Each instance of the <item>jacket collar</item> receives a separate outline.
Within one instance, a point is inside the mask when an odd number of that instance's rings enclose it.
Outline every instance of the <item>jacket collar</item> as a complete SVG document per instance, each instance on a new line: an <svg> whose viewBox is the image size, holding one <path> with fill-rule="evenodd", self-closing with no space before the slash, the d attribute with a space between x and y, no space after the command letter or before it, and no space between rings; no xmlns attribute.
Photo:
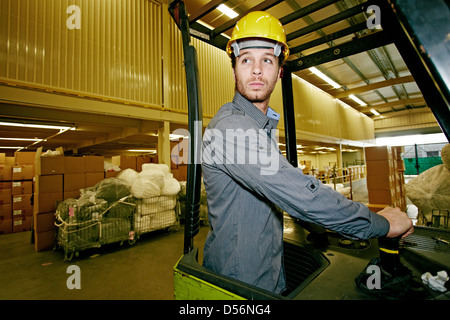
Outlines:
<svg viewBox="0 0 450 320"><path fill-rule="evenodd" d="M238 92L236 92L233 101L234 104L257 122L258 126L262 129L274 129L277 127L280 116L279 114L275 112L272 108L268 107L267 115L265 114L249 101Z"/></svg>

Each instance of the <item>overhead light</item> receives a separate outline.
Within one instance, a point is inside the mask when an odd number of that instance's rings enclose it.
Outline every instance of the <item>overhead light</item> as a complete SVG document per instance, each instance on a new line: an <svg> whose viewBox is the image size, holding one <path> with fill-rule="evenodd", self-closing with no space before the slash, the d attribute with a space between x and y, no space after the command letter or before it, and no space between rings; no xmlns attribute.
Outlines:
<svg viewBox="0 0 450 320"><path fill-rule="evenodd" d="M220 5L216 8L224 14L233 19L234 18L240 15L233 10L224 4L222 4Z"/></svg>
<svg viewBox="0 0 450 320"><path fill-rule="evenodd" d="M189 139L189 135L173 134L169 134L169 140L173 141L174 140L178 140L182 138L185 139ZM158 134L156 133L150 133L152 134L148 134L152 136L158 137Z"/></svg>
<svg viewBox="0 0 450 320"><path fill-rule="evenodd" d="M25 147L13 146L0 146L0 149L21 149Z"/></svg>
<svg viewBox="0 0 450 320"><path fill-rule="evenodd" d="M44 139L30 138L10 138L0 137L0 140L11 141L41 141Z"/></svg>
<svg viewBox="0 0 450 320"><path fill-rule="evenodd" d="M361 106L367 106L367 104L360 99L355 96L356 95L350 94L349 97L350 98L356 102Z"/></svg>
<svg viewBox="0 0 450 320"><path fill-rule="evenodd" d="M379 116L381 114L374 109L369 110L372 111L370 112L376 116Z"/></svg>
<svg viewBox="0 0 450 320"><path fill-rule="evenodd" d="M10 126L26 128L35 128L46 129L63 130L67 131L68 130L76 130L76 127L70 126L47 125L41 124L20 123L8 122L0 122L0 126Z"/></svg>
<svg viewBox="0 0 450 320"><path fill-rule="evenodd" d="M312 67L308 69L316 75L326 82L331 85L336 89L337 89L341 87L338 83L334 81L330 78L324 74L316 68L314 67Z"/></svg>
<svg viewBox="0 0 450 320"><path fill-rule="evenodd" d="M169 140L173 141L174 140L178 141L178 140L182 138L184 139L188 139L190 137L188 136L177 134L170 134L169 136Z"/></svg>
<svg viewBox="0 0 450 320"><path fill-rule="evenodd" d="M131 152L135 152L148 153L156 154L156 150L152 149L151 150L147 149L130 149L127 151Z"/></svg>

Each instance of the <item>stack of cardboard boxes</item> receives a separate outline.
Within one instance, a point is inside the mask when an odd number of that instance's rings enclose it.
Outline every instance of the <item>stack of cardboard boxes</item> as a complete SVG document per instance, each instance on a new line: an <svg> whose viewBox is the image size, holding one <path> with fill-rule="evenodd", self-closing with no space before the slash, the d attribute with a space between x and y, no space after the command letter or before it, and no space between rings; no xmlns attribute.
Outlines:
<svg viewBox="0 0 450 320"><path fill-rule="evenodd" d="M46 250L53 247L55 224L54 226L56 206L59 202L69 198L79 198L81 189L93 186L104 179L104 156L98 156L71 157L57 156L41 156L42 149L38 149L35 160L36 168L35 184L34 205L34 217L35 247L36 251Z"/></svg>
<svg viewBox="0 0 450 320"><path fill-rule="evenodd" d="M105 172L104 156L94 156L72 157L64 156L62 148L57 149L59 155L47 155L42 153L42 147L35 152L17 152L14 157L5 157L5 154L0 154L0 234L7 233L34 230L35 251L40 251L53 248L54 244L55 222L55 214L58 203L69 198L79 198L81 189L94 186L103 179L115 176L120 172ZM118 165L122 170L130 168L141 172L143 163L157 162L156 157L140 156L116 156L112 158L112 163Z"/></svg>
<svg viewBox="0 0 450 320"><path fill-rule="evenodd" d="M14 164L12 168L12 194L13 232L27 231L31 229L33 213L33 206L32 202L33 190L33 180L35 168L34 165L34 160L35 152L20 152L15 154Z"/></svg>
<svg viewBox="0 0 450 320"><path fill-rule="evenodd" d="M403 160L401 157L402 147L381 146L379 147L369 147L365 149L367 174L367 183L369 203L368 206L372 211L377 212L387 206L395 207L399 207L402 211L406 211L406 195L404 177L404 172L405 168Z"/></svg>
<svg viewBox="0 0 450 320"><path fill-rule="evenodd" d="M51 249L54 243L54 232L55 228L54 221L54 215L57 202L63 200L63 192L64 158L63 154L56 156L42 156L42 148L38 148L35 157L35 175L34 180L35 184L33 214L34 212L34 241L36 251Z"/></svg>
<svg viewBox="0 0 450 320"><path fill-rule="evenodd" d="M14 164L14 157L5 157L5 153L1 153L0 156L0 234L12 233L12 167Z"/></svg>

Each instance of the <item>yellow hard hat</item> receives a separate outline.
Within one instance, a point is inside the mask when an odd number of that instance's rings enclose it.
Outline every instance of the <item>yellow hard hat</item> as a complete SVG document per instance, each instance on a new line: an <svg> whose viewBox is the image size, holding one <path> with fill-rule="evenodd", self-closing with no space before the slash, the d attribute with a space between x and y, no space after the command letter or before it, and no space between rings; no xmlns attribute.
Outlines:
<svg viewBox="0 0 450 320"><path fill-rule="evenodd" d="M283 27L280 21L268 12L258 11L254 11L249 13L238 21L233 29L231 38L227 44L226 49L227 53L230 57L233 52L233 44L242 39L253 38L265 39L270 40L281 45L285 61L289 55L289 49L286 40L286 35Z"/></svg>

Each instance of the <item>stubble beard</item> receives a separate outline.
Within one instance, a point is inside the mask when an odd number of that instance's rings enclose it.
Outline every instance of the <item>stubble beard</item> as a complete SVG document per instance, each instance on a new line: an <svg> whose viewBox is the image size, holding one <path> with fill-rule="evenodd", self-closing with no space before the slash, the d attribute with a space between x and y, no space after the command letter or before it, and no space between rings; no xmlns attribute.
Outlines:
<svg viewBox="0 0 450 320"><path fill-rule="evenodd" d="M270 97L274 89L275 84L271 85L266 82L268 81L258 80L265 84L265 87L261 90L252 90L246 85L254 80L253 79L244 83L243 84L241 80L237 79L237 81L235 81L235 91L239 92L239 93L249 101L253 103L259 103L264 102L270 99Z"/></svg>

